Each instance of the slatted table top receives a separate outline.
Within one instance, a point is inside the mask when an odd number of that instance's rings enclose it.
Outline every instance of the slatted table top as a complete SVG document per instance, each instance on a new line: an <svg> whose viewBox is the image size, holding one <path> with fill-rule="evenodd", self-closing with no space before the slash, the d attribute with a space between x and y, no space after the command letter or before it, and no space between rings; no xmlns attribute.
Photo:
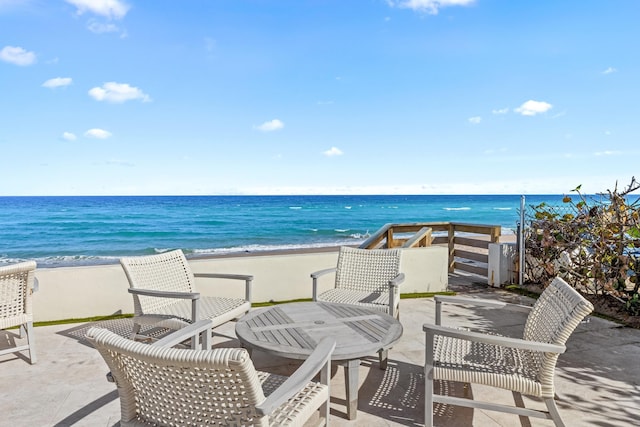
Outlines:
<svg viewBox="0 0 640 427"><path fill-rule="evenodd" d="M306 359L323 337L330 336L336 338L336 347L332 356L332 361L341 361L357 359L389 348L400 339L404 330L398 320L380 311L348 305L322 302L302 302L283 304L251 311L236 323L236 335L245 346L265 351L283 357L294 359Z"/></svg>

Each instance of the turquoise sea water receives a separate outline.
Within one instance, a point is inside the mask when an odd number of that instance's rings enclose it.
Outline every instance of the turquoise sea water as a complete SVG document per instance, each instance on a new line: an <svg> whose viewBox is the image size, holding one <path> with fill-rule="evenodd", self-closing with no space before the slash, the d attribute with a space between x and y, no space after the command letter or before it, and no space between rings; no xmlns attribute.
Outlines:
<svg viewBox="0 0 640 427"><path fill-rule="evenodd" d="M455 195L385 196L174 196L52 197L0 197L0 264L35 258L40 266L79 265L116 262L119 256L150 254L181 247L188 256L236 252L307 248L359 243L387 223L447 221L502 225L504 233L513 233L519 220L521 195ZM543 201L559 204L562 195L528 196L525 204L537 204Z"/></svg>

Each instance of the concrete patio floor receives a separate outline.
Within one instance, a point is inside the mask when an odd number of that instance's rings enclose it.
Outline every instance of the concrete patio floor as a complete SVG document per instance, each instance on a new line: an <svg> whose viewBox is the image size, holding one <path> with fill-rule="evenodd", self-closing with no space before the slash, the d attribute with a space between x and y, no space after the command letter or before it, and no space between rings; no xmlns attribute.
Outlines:
<svg viewBox="0 0 640 427"><path fill-rule="evenodd" d="M39 327L35 329L38 363L30 366L25 356L13 354L0 356L0 426L118 426L120 408L115 386L105 380L106 366L99 353L82 340L84 333L90 326L102 326L127 336L132 322L128 319L79 324ZM591 316L588 321L580 325L569 340L567 352L560 357L556 374L557 400L560 412L567 426L615 426L638 425L638 410L640 403L640 331ZM333 367L331 386L331 426L418 426L424 424L423 391L424 336L421 325L434 322L435 305L432 299L402 299L400 311L405 334L389 353L389 367L385 372L379 369L376 355L363 359L359 373L360 386L357 420L346 420L344 374L342 367ZM528 418L476 409L437 405L434 418L436 426L552 426L552 421ZM495 330L504 335L519 336L525 318L522 314L447 306L443 324L482 330ZM513 405L514 397L510 392L473 385L470 389L455 383L444 383L436 385L444 393ZM462 294L497 299L532 305L532 299L474 284L472 280L451 276L451 287ZM295 369L296 363L254 352L253 358L256 368L286 374ZM231 322L216 329L215 346L238 346L234 331L235 323ZM6 333L0 330L0 350L16 337L15 330ZM527 407L543 409L544 405L540 401L524 397L522 403Z"/></svg>

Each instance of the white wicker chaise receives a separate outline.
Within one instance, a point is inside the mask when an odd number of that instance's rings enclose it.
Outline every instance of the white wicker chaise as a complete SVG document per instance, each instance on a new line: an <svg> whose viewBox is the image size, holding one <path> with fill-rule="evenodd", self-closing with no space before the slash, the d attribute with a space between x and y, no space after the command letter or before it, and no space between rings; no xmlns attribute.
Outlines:
<svg viewBox="0 0 640 427"><path fill-rule="evenodd" d="M320 301L362 306L382 311L396 318L399 318L399 303L400 299L399 286L404 280L404 274L400 272L401 249L362 249L343 246L339 251L337 266L315 272L311 274L313 290L312 296L314 301ZM326 274L335 272L335 287L318 294L318 278Z"/></svg>
<svg viewBox="0 0 640 427"><path fill-rule="evenodd" d="M529 417L552 419L556 426L564 426L554 400L554 374L558 356L566 350L565 343L579 323L593 310L593 305L558 276L542 293L533 307L475 298L436 296L436 325L427 324L423 326L426 336L425 381L425 426L432 427L434 402L504 412ZM489 308L505 309L529 313L526 322L522 339L487 334L440 326L442 302ZM508 390L512 392L541 398L546 405L547 411L536 410L437 394L433 394L434 380L481 384Z"/></svg>
<svg viewBox="0 0 640 427"><path fill-rule="evenodd" d="M27 344L8 348L0 351L1 355L28 350L30 363L36 363L35 342L33 327L32 293L34 289L36 261L28 261L6 266L0 268L0 330L12 327L19 326L19 337L23 338L26 332Z"/></svg>
<svg viewBox="0 0 640 427"><path fill-rule="evenodd" d="M247 351L241 348L218 348L211 350L199 350L168 348L165 344L171 345L188 338L194 329L190 326L171 334L151 345L129 340L104 329L90 328L85 336L102 355L111 371L110 375L116 383L121 405L121 426L194 426L211 425L302 426L318 409L321 423L327 425L329 414L329 387L331 356L336 342L331 338L323 339L306 361L289 378L264 372L256 371ZM311 381L319 372L321 379L320 383Z"/></svg>
<svg viewBox="0 0 640 427"><path fill-rule="evenodd" d="M211 319L214 328L226 322L241 317L251 309L251 288L253 276L236 274L207 273L193 274L181 249L155 255L120 258L120 263L124 270L130 285L129 291L134 297L134 323L131 339L136 339L143 325L178 330L201 319ZM245 282L244 298L237 298L202 296L196 291L195 277L241 280Z"/></svg>

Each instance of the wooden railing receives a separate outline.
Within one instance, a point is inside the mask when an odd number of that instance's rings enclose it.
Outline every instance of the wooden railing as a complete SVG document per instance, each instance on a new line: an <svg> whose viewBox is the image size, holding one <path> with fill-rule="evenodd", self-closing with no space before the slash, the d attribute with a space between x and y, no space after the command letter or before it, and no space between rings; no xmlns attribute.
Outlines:
<svg viewBox="0 0 640 427"><path fill-rule="evenodd" d="M449 222L426 222L428 223L386 224L361 244L360 248L370 249L381 248L404 248L425 247L433 245L447 245L449 249L449 272L453 273L456 269L488 277L488 248L490 243L498 243L500 238L501 226Z"/></svg>

